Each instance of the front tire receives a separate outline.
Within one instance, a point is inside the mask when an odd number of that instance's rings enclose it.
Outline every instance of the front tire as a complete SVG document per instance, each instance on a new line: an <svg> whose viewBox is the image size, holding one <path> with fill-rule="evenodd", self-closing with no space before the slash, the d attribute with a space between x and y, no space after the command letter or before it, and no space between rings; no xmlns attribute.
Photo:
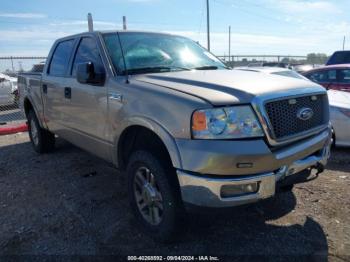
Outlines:
<svg viewBox="0 0 350 262"><path fill-rule="evenodd" d="M137 221L147 233L157 240L163 242L168 242L174 239L175 233L178 235L184 213L181 199L176 180L176 174L174 168L165 166L164 162L157 158L147 151L136 151L131 156L128 162L127 172L128 174L128 189L130 205Z"/></svg>
<svg viewBox="0 0 350 262"><path fill-rule="evenodd" d="M55 135L50 132L40 127L39 121L38 120L33 110L28 113L28 128L30 140L35 151L40 154L45 153L51 152L54 148L55 142Z"/></svg>

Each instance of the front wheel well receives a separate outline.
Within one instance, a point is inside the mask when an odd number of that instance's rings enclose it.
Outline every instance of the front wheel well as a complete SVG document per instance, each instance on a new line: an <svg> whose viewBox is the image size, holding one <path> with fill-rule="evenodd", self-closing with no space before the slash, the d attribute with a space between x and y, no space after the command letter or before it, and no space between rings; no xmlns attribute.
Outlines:
<svg viewBox="0 0 350 262"><path fill-rule="evenodd" d="M161 139L156 133L149 129L145 127L141 126L131 126L124 130L119 139L118 146L118 167L123 170L125 170L128 163L128 160L133 152L140 150L144 150L151 153L162 160L164 165L172 166L172 161L166 146Z"/></svg>

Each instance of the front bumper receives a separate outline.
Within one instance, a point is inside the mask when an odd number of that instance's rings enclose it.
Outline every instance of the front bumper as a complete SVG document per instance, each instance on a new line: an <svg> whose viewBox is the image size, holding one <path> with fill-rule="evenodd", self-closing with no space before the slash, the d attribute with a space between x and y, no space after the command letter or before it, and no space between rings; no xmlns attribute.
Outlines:
<svg viewBox="0 0 350 262"><path fill-rule="evenodd" d="M178 170L177 173L181 190L182 198L184 202L198 206L211 207L225 207L241 205L254 202L271 197L275 194L277 182L282 180L286 177L292 175L309 168L316 168L321 169L326 165L330 155L331 137L329 129L310 139L285 150L274 154L275 162L282 164L276 169L274 168L276 163L263 163L271 166L269 167L276 171L264 172L255 174L234 176L220 176L200 175L195 173ZM223 195L223 187L241 187L247 185L257 185L256 191L231 196ZM310 148L315 151L309 152ZM296 156L303 156L299 158Z"/></svg>

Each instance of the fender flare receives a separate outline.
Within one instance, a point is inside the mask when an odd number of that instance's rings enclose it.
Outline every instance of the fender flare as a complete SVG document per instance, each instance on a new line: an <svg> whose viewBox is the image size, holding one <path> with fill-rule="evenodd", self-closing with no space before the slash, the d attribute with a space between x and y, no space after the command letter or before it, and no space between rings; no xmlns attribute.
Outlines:
<svg viewBox="0 0 350 262"><path fill-rule="evenodd" d="M27 117L27 113L25 111L25 107L24 105L26 100L28 100L30 103L33 109L35 114L37 117L39 124L41 128L45 128L45 129L48 127L44 126L43 121L42 121L44 116L42 112L42 115L39 115L39 111L38 111L36 106L33 102L30 96L28 96L28 95L23 98L23 107L22 111L25 117Z"/></svg>
<svg viewBox="0 0 350 262"><path fill-rule="evenodd" d="M171 134L161 125L155 121L151 119L145 117L141 117L135 116L137 117L132 117L125 120L121 122L119 127L121 132L115 136L114 143L115 146L113 154L113 161L118 167L118 150L120 141L119 139L127 128L134 126L140 126L146 128L150 130L158 136L164 144L168 152L172 162L173 166L180 169L182 168L182 163L180 154L175 140Z"/></svg>

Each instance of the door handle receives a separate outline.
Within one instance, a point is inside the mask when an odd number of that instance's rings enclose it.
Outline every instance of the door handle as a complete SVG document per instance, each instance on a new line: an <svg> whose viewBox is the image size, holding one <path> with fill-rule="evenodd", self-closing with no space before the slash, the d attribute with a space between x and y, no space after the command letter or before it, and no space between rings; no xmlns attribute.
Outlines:
<svg viewBox="0 0 350 262"><path fill-rule="evenodd" d="M123 96L121 94L115 93L111 93L113 94L109 94L109 99L114 100L121 102L122 102Z"/></svg>
<svg viewBox="0 0 350 262"><path fill-rule="evenodd" d="M65 87L64 90L64 95L66 99L71 99L71 88L69 87Z"/></svg>
<svg viewBox="0 0 350 262"><path fill-rule="evenodd" d="M47 94L47 89L48 89L46 84L43 84L42 86L42 90L44 94ZM30 86L29 85L29 87L30 87Z"/></svg>

